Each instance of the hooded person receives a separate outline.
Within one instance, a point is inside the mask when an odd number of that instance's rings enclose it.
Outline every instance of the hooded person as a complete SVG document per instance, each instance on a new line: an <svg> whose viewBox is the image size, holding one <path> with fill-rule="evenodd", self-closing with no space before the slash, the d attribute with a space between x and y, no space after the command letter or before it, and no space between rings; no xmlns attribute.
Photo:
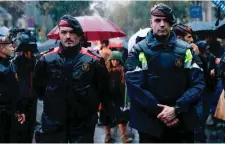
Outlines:
<svg viewBox="0 0 225 144"><path fill-rule="evenodd" d="M81 47L80 40L83 34L82 28L78 21L73 17L69 15L64 15L59 22L59 31L60 43L59 47L53 48L44 54L37 63L34 72L34 86L39 98L43 100L44 107L42 117L42 124L40 129L36 134L36 142L52 142L57 143L62 142L69 143L67 142L78 143L93 143L93 139L95 127L97 120L98 103L101 103L106 110L109 101L109 97L108 93L109 89L108 78L108 73L103 58L99 55L86 49Z"/></svg>
<svg viewBox="0 0 225 144"><path fill-rule="evenodd" d="M112 99L114 104L113 110L112 119L106 117L104 121L103 120L104 127L106 134L105 139L105 143L110 143L112 139L111 133L110 130L110 126L115 123L118 124L120 130L122 142L125 143L131 142L133 138L129 138L128 134L127 133L127 123L129 119L126 113L129 113L129 111L124 111L126 95L125 92L125 86L124 71L123 64L122 53L118 51L113 51L109 57L106 63L107 68L109 73L109 81L110 89L109 94L112 95Z"/></svg>

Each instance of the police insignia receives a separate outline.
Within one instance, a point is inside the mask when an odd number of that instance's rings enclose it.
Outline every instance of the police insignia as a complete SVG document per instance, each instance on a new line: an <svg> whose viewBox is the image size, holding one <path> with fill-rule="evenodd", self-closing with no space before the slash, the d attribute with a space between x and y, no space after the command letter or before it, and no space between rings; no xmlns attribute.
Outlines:
<svg viewBox="0 0 225 144"><path fill-rule="evenodd" d="M183 63L181 59L176 59L175 61L175 65L176 67L180 67L183 66Z"/></svg>
<svg viewBox="0 0 225 144"><path fill-rule="evenodd" d="M83 64L82 69L84 71L89 71L89 66L90 68L89 64L85 63L87 64Z"/></svg>

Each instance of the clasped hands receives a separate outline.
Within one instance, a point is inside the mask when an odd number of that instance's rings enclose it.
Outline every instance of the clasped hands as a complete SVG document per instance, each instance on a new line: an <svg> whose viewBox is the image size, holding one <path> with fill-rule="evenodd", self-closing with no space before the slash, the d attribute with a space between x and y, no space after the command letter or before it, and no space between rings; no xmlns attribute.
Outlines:
<svg viewBox="0 0 225 144"><path fill-rule="evenodd" d="M176 116L175 112L175 108L173 107L172 107L165 105L160 104L156 105L163 109L162 112L157 115L158 120L159 119L165 124L169 127L175 126L179 124L179 120Z"/></svg>
<svg viewBox="0 0 225 144"><path fill-rule="evenodd" d="M24 124L25 120L25 114L23 113L17 113L19 112L15 113L15 116L20 124Z"/></svg>

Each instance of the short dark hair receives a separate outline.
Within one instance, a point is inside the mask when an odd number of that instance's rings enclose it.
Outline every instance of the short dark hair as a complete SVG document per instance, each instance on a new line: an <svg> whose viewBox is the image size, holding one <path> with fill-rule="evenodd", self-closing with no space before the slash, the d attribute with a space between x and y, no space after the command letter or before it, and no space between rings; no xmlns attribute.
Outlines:
<svg viewBox="0 0 225 144"><path fill-rule="evenodd" d="M109 40L101 40L100 42L101 44L105 44L107 47L109 44Z"/></svg>
<svg viewBox="0 0 225 144"><path fill-rule="evenodd" d="M183 37L188 34L188 33L193 34L192 29L190 27L183 24L177 24L173 26L173 30L177 36L179 36Z"/></svg>

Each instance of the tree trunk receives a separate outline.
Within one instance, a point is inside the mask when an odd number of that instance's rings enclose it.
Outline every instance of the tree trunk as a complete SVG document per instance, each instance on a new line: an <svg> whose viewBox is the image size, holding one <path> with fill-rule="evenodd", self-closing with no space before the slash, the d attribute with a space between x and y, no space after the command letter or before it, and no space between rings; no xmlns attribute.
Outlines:
<svg viewBox="0 0 225 144"><path fill-rule="evenodd" d="M42 18L42 27L43 37L46 41L47 37L46 29L47 27L47 20L49 12L49 10L45 10L45 12Z"/></svg>

